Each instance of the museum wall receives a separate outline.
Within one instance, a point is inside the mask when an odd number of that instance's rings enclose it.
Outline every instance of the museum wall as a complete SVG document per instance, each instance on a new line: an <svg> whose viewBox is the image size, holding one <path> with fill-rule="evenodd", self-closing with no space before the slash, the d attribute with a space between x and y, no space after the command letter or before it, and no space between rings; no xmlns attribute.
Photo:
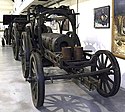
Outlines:
<svg viewBox="0 0 125 112"><path fill-rule="evenodd" d="M94 0L94 3L93 0L88 0L88 1L80 3L79 5L79 9L80 15L78 19L79 24L80 22L78 33L79 36L82 44L84 47L84 48L88 49L89 48L94 50L95 51L100 49L104 49L109 50L111 51L112 37L112 0ZM93 9L96 8L104 6L108 6L106 5L110 5L110 28L106 29L95 29L94 26L94 14ZM124 66L125 60L117 58L118 61L120 66L122 78L121 79L121 87L125 88L125 73Z"/></svg>
<svg viewBox="0 0 125 112"><path fill-rule="evenodd" d="M78 19L79 24L80 23L78 31L78 34L80 38L81 42L85 49L89 49L88 48L93 49L93 51L100 50L98 49L103 49L110 50L111 52L112 40L112 0L94 0L94 3L93 0L88 0L88 1L80 3L79 5L79 9L80 15ZM104 29L100 28L102 29L95 29L94 26L94 14L93 9L96 8L104 6L108 6L106 5L110 5L110 28ZM125 88L125 71L124 66L125 60L118 58L117 59L119 63L122 77L121 80L121 87Z"/></svg>

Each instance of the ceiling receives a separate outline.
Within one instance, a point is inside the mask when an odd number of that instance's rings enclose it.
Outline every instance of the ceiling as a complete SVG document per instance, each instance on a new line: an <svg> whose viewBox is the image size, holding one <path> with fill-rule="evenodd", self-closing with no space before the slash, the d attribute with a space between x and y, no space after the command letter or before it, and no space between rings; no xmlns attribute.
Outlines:
<svg viewBox="0 0 125 112"><path fill-rule="evenodd" d="M0 22L2 19L4 14L13 14L14 8L14 2L11 0L0 0L0 6L1 4L0 9ZM65 1L63 0L30 0L34 2L32 2L27 6L24 7L26 8L23 7L22 9L21 7L17 10L20 10L20 12L25 11L26 11L28 7L32 5L36 5L40 4L45 6L48 7L54 4L58 3L62 1ZM26 3L22 4L22 5L26 5L25 4Z"/></svg>
<svg viewBox="0 0 125 112"><path fill-rule="evenodd" d="M23 8L22 12L27 10L27 8L33 5L37 5L40 4L46 7L52 6L53 4L57 4L62 1L65 1L63 0L33 0L33 2L32 2L27 6L24 8Z"/></svg>

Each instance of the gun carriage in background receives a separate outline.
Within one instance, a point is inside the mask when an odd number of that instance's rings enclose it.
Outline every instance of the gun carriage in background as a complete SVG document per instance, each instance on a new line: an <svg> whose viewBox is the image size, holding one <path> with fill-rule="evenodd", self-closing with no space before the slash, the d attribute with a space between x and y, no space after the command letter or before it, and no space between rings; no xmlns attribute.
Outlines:
<svg viewBox="0 0 125 112"><path fill-rule="evenodd" d="M77 13L73 12L75 11L66 6L61 6L58 8L47 8L40 5L28 8L27 15L27 22L28 22L25 26L25 31L20 31L22 32L20 41L21 57L22 69L24 77L31 85L32 99L34 104L36 108L43 106L45 95L45 80L49 80L53 82L53 80L62 79L74 79L78 80L81 84L86 85L90 90L97 89L99 94L105 97L109 97L114 95L119 91L121 77L120 70L118 63L116 59L112 53L106 50L100 50L92 54L90 50L84 50L81 45L78 35L76 33L76 17ZM64 70L67 73L63 75L59 74L55 74L53 75L46 72L46 68L48 69L51 67L57 67ZM52 21L56 21L58 23L59 31L55 33L49 26ZM70 27L68 32L63 31L64 24L68 19ZM16 29L14 35L19 35ZM89 71L84 70L88 67Z"/></svg>
<svg viewBox="0 0 125 112"><path fill-rule="evenodd" d="M12 25L10 21L11 19L11 15L3 15L3 25L8 25L8 28L5 28L4 33L4 38L6 42L6 45L11 45L11 37Z"/></svg>
<svg viewBox="0 0 125 112"><path fill-rule="evenodd" d="M5 28L4 33L4 38L6 42L7 46L8 44L8 28Z"/></svg>
<svg viewBox="0 0 125 112"><path fill-rule="evenodd" d="M27 16L25 15L4 15L3 18L3 24L5 25L9 25L7 29L6 28L4 32L5 37L4 35L7 45L11 45L12 43L13 52L15 61L16 60L20 59L19 58L20 46L21 33L23 33L21 32L25 30L25 26L27 22Z"/></svg>

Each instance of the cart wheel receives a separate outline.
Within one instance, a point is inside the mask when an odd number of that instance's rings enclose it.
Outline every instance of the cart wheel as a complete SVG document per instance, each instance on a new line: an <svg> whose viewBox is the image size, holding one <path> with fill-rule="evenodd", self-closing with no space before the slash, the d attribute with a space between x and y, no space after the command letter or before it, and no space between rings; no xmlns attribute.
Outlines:
<svg viewBox="0 0 125 112"><path fill-rule="evenodd" d="M96 60L97 58L96 63L96 67L95 69L96 71L107 68L111 68L112 69L108 72L100 75L98 75L95 77L99 80L99 84L97 88L97 92L101 95L105 97L107 97L114 96L118 91L120 87L121 77L119 65L116 59L112 53L108 51L104 50L100 50L96 52L95 55L97 56Z"/></svg>
<svg viewBox="0 0 125 112"><path fill-rule="evenodd" d="M21 55L22 53L21 57L22 69L24 78L28 78L29 74L29 70L30 56L31 44L30 39L25 31L24 33L23 31L21 38L21 42L22 40L21 45Z"/></svg>
<svg viewBox="0 0 125 112"><path fill-rule="evenodd" d="M6 45L8 45L8 40L6 38Z"/></svg>
<svg viewBox="0 0 125 112"><path fill-rule="evenodd" d="M38 108L42 106L43 106L45 94L45 85L44 74L43 69L42 62L41 58L39 54L35 52L33 52L30 57L30 71L31 85L32 99L34 104L36 108Z"/></svg>
<svg viewBox="0 0 125 112"><path fill-rule="evenodd" d="M2 47L6 46L5 45L5 41L3 37L2 39Z"/></svg>
<svg viewBox="0 0 125 112"><path fill-rule="evenodd" d="M12 46L14 57L15 60L19 60L19 32L15 30L13 30L12 36L13 34L12 41Z"/></svg>
<svg viewBox="0 0 125 112"><path fill-rule="evenodd" d="M5 28L4 33L4 38L6 42L6 45L8 45L8 28Z"/></svg>
<svg viewBox="0 0 125 112"><path fill-rule="evenodd" d="M8 26L8 36L7 41L8 39L8 45L12 45L12 34L11 36L12 30L12 26Z"/></svg>

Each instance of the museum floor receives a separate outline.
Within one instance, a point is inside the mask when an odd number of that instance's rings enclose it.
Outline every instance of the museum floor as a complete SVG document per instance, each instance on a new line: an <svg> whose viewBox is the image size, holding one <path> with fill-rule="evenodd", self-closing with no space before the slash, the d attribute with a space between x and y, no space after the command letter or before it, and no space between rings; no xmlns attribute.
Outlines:
<svg viewBox="0 0 125 112"><path fill-rule="evenodd" d="M46 88L46 94L44 106L40 111L43 112L125 112L125 90L121 89L120 90L116 96L110 98L106 98L102 97L95 91L91 92L87 91L84 87L82 89L74 83L72 81L66 80L60 80L62 81L57 81L52 84L48 82L47 81ZM31 98L30 84L24 80L21 70L21 64L19 61L15 61L13 58L12 49L10 46L2 47L0 45L0 112L40 112L33 106Z"/></svg>

